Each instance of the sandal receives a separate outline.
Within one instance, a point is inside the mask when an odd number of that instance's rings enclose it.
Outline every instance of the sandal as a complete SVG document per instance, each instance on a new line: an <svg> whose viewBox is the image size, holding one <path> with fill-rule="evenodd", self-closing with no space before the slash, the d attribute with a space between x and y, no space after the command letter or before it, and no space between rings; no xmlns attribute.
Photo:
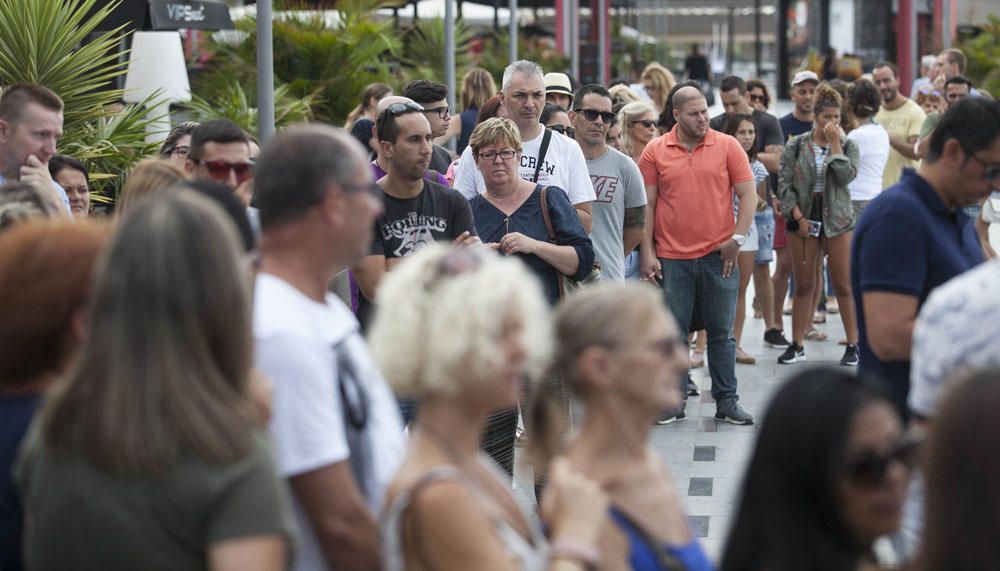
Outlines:
<svg viewBox="0 0 1000 571"><path fill-rule="evenodd" d="M693 350L691 354L690 361L690 368L693 369L700 368L704 366L704 351Z"/></svg>
<svg viewBox="0 0 1000 571"><path fill-rule="evenodd" d="M752 365L756 363L756 359L751 355L745 352L741 347L737 347L736 351L735 356L736 363L743 364Z"/></svg>
<svg viewBox="0 0 1000 571"><path fill-rule="evenodd" d="M817 329L811 328L805 335L805 339L815 341L824 341L828 339L827 334Z"/></svg>
<svg viewBox="0 0 1000 571"><path fill-rule="evenodd" d="M826 319L827 313L826 311L817 311L814 315L812 322L815 324L822 324L826 323Z"/></svg>

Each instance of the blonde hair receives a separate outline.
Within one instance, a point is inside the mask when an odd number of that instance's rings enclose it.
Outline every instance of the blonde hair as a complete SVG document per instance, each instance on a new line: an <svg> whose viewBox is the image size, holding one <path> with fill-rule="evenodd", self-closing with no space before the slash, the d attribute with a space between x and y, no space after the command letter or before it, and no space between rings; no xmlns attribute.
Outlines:
<svg viewBox="0 0 1000 571"><path fill-rule="evenodd" d="M497 93L496 85L492 76L489 72L482 68L474 67L467 72L462 79L461 96L461 107L463 111L471 109L481 110L486 102Z"/></svg>
<svg viewBox="0 0 1000 571"><path fill-rule="evenodd" d="M542 357L547 354L550 341L547 305L537 278L518 259L502 257L484 248L460 249L436 243L403 260L397 269L387 275L378 292L377 312L369 334L372 354L388 382L398 394L416 397L453 394L462 384L486 381L505 365L506 356L501 343L505 315L512 313L520 323L523 346L529 351L529 373L533 375L541 369Z"/></svg>
<svg viewBox="0 0 1000 571"><path fill-rule="evenodd" d="M618 84L608 89L608 90L611 95L613 105L624 104L640 101L639 96L625 84Z"/></svg>
<svg viewBox="0 0 1000 571"><path fill-rule="evenodd" d="M517 151L522 151L522 142L519 130L513 121L506 118L494 117L478 124L470 136L468 144L472 149L474 155L478 155L479 149L492 144L502 143L507 144Z"/></svg>
<svg viewBox="0 0 1000 571"><path fill-rule="evenodd" d="M641 79L644 83L648 81L657 88L657 96L653 99L655 107L658 111L663 109L666 103L668 95L676 82L672 72L657 62L652 62L646 66L641 75Z"/></svg>
<svg viewBox="0 0 1000 571"><path fill-rule="evenodd" d="M632 158L635 148L635 142L631 134L631 122L648 113L653 113L655 123L656 110L649 103L642 101L635 101L624 106L618 113L618 122L622 127L622 148L624 153Z"/></svg>
<svg viewBox="0 0 1000 571"><path fill-rule="evenodd" d="M186 172L168 160L157 158L149 158L141 161L134 167L127 177L122 189L119 201L118 213L122 213L134 207L136 202L146 197L157 193L179 182L189 180Z"/></svg>
<svg viewBox="0 0 1000 571"><path fill-rule="evenodd" d="M554 315L553 336L556 341L550 368L573 394L586 396L586 391L577 374L577 360L587 348L597 346L612 349L629 345L649 330L658 312L669 312L664 305L662 291L646 283L632 281L623 283L604 282L581 291L562 302ZM552 391L552 383L539 383L531 401L530 409L532 433L528 453L534 466L544 466L557 451L560 428L566 426L565 412Z"/></svg>
<svg viewBox="0 0 1000 571"><path fill-rule="evenodd" d="M245 456L250 447L256 418L247 392L251 357L250 284L249 270L241 265L241 251L235 229L219 206L192 191L181 190L139 203L120 220L114 237L99 259L89 307L88 330L77 360L63 381L55 386L42 412L42 436L54 452L82 458L103 471L118 475L160 476L190 455L208 462L235 461Z"/></svg>

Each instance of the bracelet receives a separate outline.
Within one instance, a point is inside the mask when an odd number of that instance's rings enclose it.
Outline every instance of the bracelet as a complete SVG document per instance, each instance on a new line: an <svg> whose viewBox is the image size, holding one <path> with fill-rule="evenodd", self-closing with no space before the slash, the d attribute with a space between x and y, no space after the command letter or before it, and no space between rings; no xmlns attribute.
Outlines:
<svg viewBox="0 0 1000 571"><path fill-rule="evenodd" d="M561 539L555 541L550 544L549 558L553 560L558 559L564 559L580 563L588 571L593 570L598 568L600 561L600 553L594 546L572 540Z"/></svg>

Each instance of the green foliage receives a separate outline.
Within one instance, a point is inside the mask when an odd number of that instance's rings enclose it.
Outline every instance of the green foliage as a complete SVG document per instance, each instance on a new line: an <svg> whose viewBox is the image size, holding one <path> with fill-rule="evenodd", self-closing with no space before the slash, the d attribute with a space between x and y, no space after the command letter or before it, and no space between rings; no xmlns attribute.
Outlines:
<svg viewBox="0 0 1000 571"><path fill-rule="evenodd" d="M196 95L192 96L192 101L184 105L192 112L192 119L201 122L216 119L228 119L250 133L258 133L258 108L250 104L250 99L239 81L233 80L210 101ZM313 120L312 108L317 102L317 94L313 93L301 98L289 95L290 86L286 84L278 87L274 90L275 108L275 123L278 127Z"/></svg>
<svg viewBox="0 0 1000 571"><path fill-rule="evenodd" d="M543 47L519 34L518 45L518 59L527 59L538 63L545 72L559 71L564 72L571 68L571 60L554 49ZM498 33L494 32L484 43L479 65L489 71L493 75L499 90L503 71L509 63L509 36L506 32Z"/></svg>
<svg viewBox="0 0 1000 571"><path fill-rule="evenodd" d="M342 123L352 108L357 105L360 93L367 84L390 77L390 60L400 51L401 41L393 33L390 23L374 20L373 13L385 0L343 0L337 3L339 18L327 20L322 13L311 11L284 14L273 22L274 74L279 85L287 84L287 96L294 98L309 98L315 119L337 124ZM216 53L214 60L194 81L193 92L204 100L213 101L229 89L232 78L238 77L245 90L248 106L256 106L256 21L251 16L236 23L239 37L232 44L217 36L212 39L212 48ZM293 8L294 4L284 4L281 9Z"/></svg>
<svg viewBox="0 0 1000 571"><path fill-rule="evenodd" d="M982 32L973 37L965 39L956 46L964 52L968 59L966 74L978 88L984 89L994 96L1000 96L1000 18L990 14L987 24L983 26Z"/></svg>
<svg viewBox="0 0 1000 571"><path fill-rule="evenodd" d="M409 79L427 79L443 83L445 76L445 27L443 18L436 18L419 21L406 32L403 38L403 48L402 64L407 68L405 72ZM455 21L455 70L457 81L474 64L469 50L474 34L460 19Z"/></svg>
<svg viewBox="0 0 1000 571"><path fill-rule="evenodd" d="M82 43L119 4L120 0L105 1L93 0L0 0L0 78L4 86L16 83L37 83L53 89L64 101L64 135L60 142L60 150L86 161L94 179L93 189L95 194L115 189L122 176L132 165L156 146L145 143L145 129L150 120L143 107L157 104L152 97L143 103L122 108L116 106L124 91L108 88L112 80L126 72L126 65L119 62L122 33L121 28L102 33L87 43Z"/></svg>

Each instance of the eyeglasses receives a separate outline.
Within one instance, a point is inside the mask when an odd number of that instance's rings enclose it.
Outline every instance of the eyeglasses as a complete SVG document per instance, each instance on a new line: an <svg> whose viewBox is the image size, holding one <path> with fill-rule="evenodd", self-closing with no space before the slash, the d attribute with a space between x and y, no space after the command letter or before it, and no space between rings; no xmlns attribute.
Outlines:
<svg viewBox="0 0 1000 571"><path fill-rule="evenodd" d="M444 107L432 108L423 110L424 113L430 113L435 112L438 114L439 118L443 120L451 115L451 110L450 106L442 106Z"/></svg>
<svg viewBox="0 0 1000 571"><path fill-rule="evenodd" d="M253 177L255 170L255 166L252 162L236 163L232 163L221 160L210 161L198 160L191 161L197 165L205 167L209 176L214 179L221 181L228 179L230 172L234 172L238 182L241 183Z"/></svg>
<svg viewBox="0 0 1000 571"><path fill-rule="evenodd" d="M575 138L575 129L571 127L565 127L561 125L554 125L548 128L552 129L551 130L561 134L563 134L571 138Z"/></svg>
<svg viewBox="0 0 1000 571"><path fill-rule="evenodd" d="M981 159L968 149L960 140L956 138L964 152L984 167L984 178L991 182L1000 179L1000 165L996 164L990 165Z"/></svg>
<svg viewBox="0 0 1000 571"><path fill-rule="evenodd" d="M631 121L631 125L641 124L647 128L651 128L655 126L656 122L654 120L646 119L641 120L635 120Z"/></svg>
<svg viewBox="0 0 1000 571"><path fill-rule="evenodd" d="M593 109L577 108L574 112L583 114L587 121L594 122L600 117L605 124L613 124L616 117L613 112L603 111L598 111Z"/></svg>
<svg viewBox="0 0 1000 571"><path fill-rule="evenodd" d="M516 155L517 151L510 149L505 149L498 151L485 151L477 154L479 158L489 162L495 161L496 157L499 156L503 160L510 160Z"/></svg>
<svg viewBox="0 0 1000 571"><path fill-rule="evenodd" d="M190 150L190 146L177 146L170 151L170 154L178 157L185 158L188 156Z"/></svg>
<svg viewBox="0 0 1000 571"><path fill-rule="evenodd" d="M897 461L901 462L909 469L913 468L916 463L920 446L923 440L923 431L910 429L891 450L884 454L880 454L872 450L865 451L846 461L844 471L846 475L860 485L873 487L883 483L891 463Z"/></svg>

